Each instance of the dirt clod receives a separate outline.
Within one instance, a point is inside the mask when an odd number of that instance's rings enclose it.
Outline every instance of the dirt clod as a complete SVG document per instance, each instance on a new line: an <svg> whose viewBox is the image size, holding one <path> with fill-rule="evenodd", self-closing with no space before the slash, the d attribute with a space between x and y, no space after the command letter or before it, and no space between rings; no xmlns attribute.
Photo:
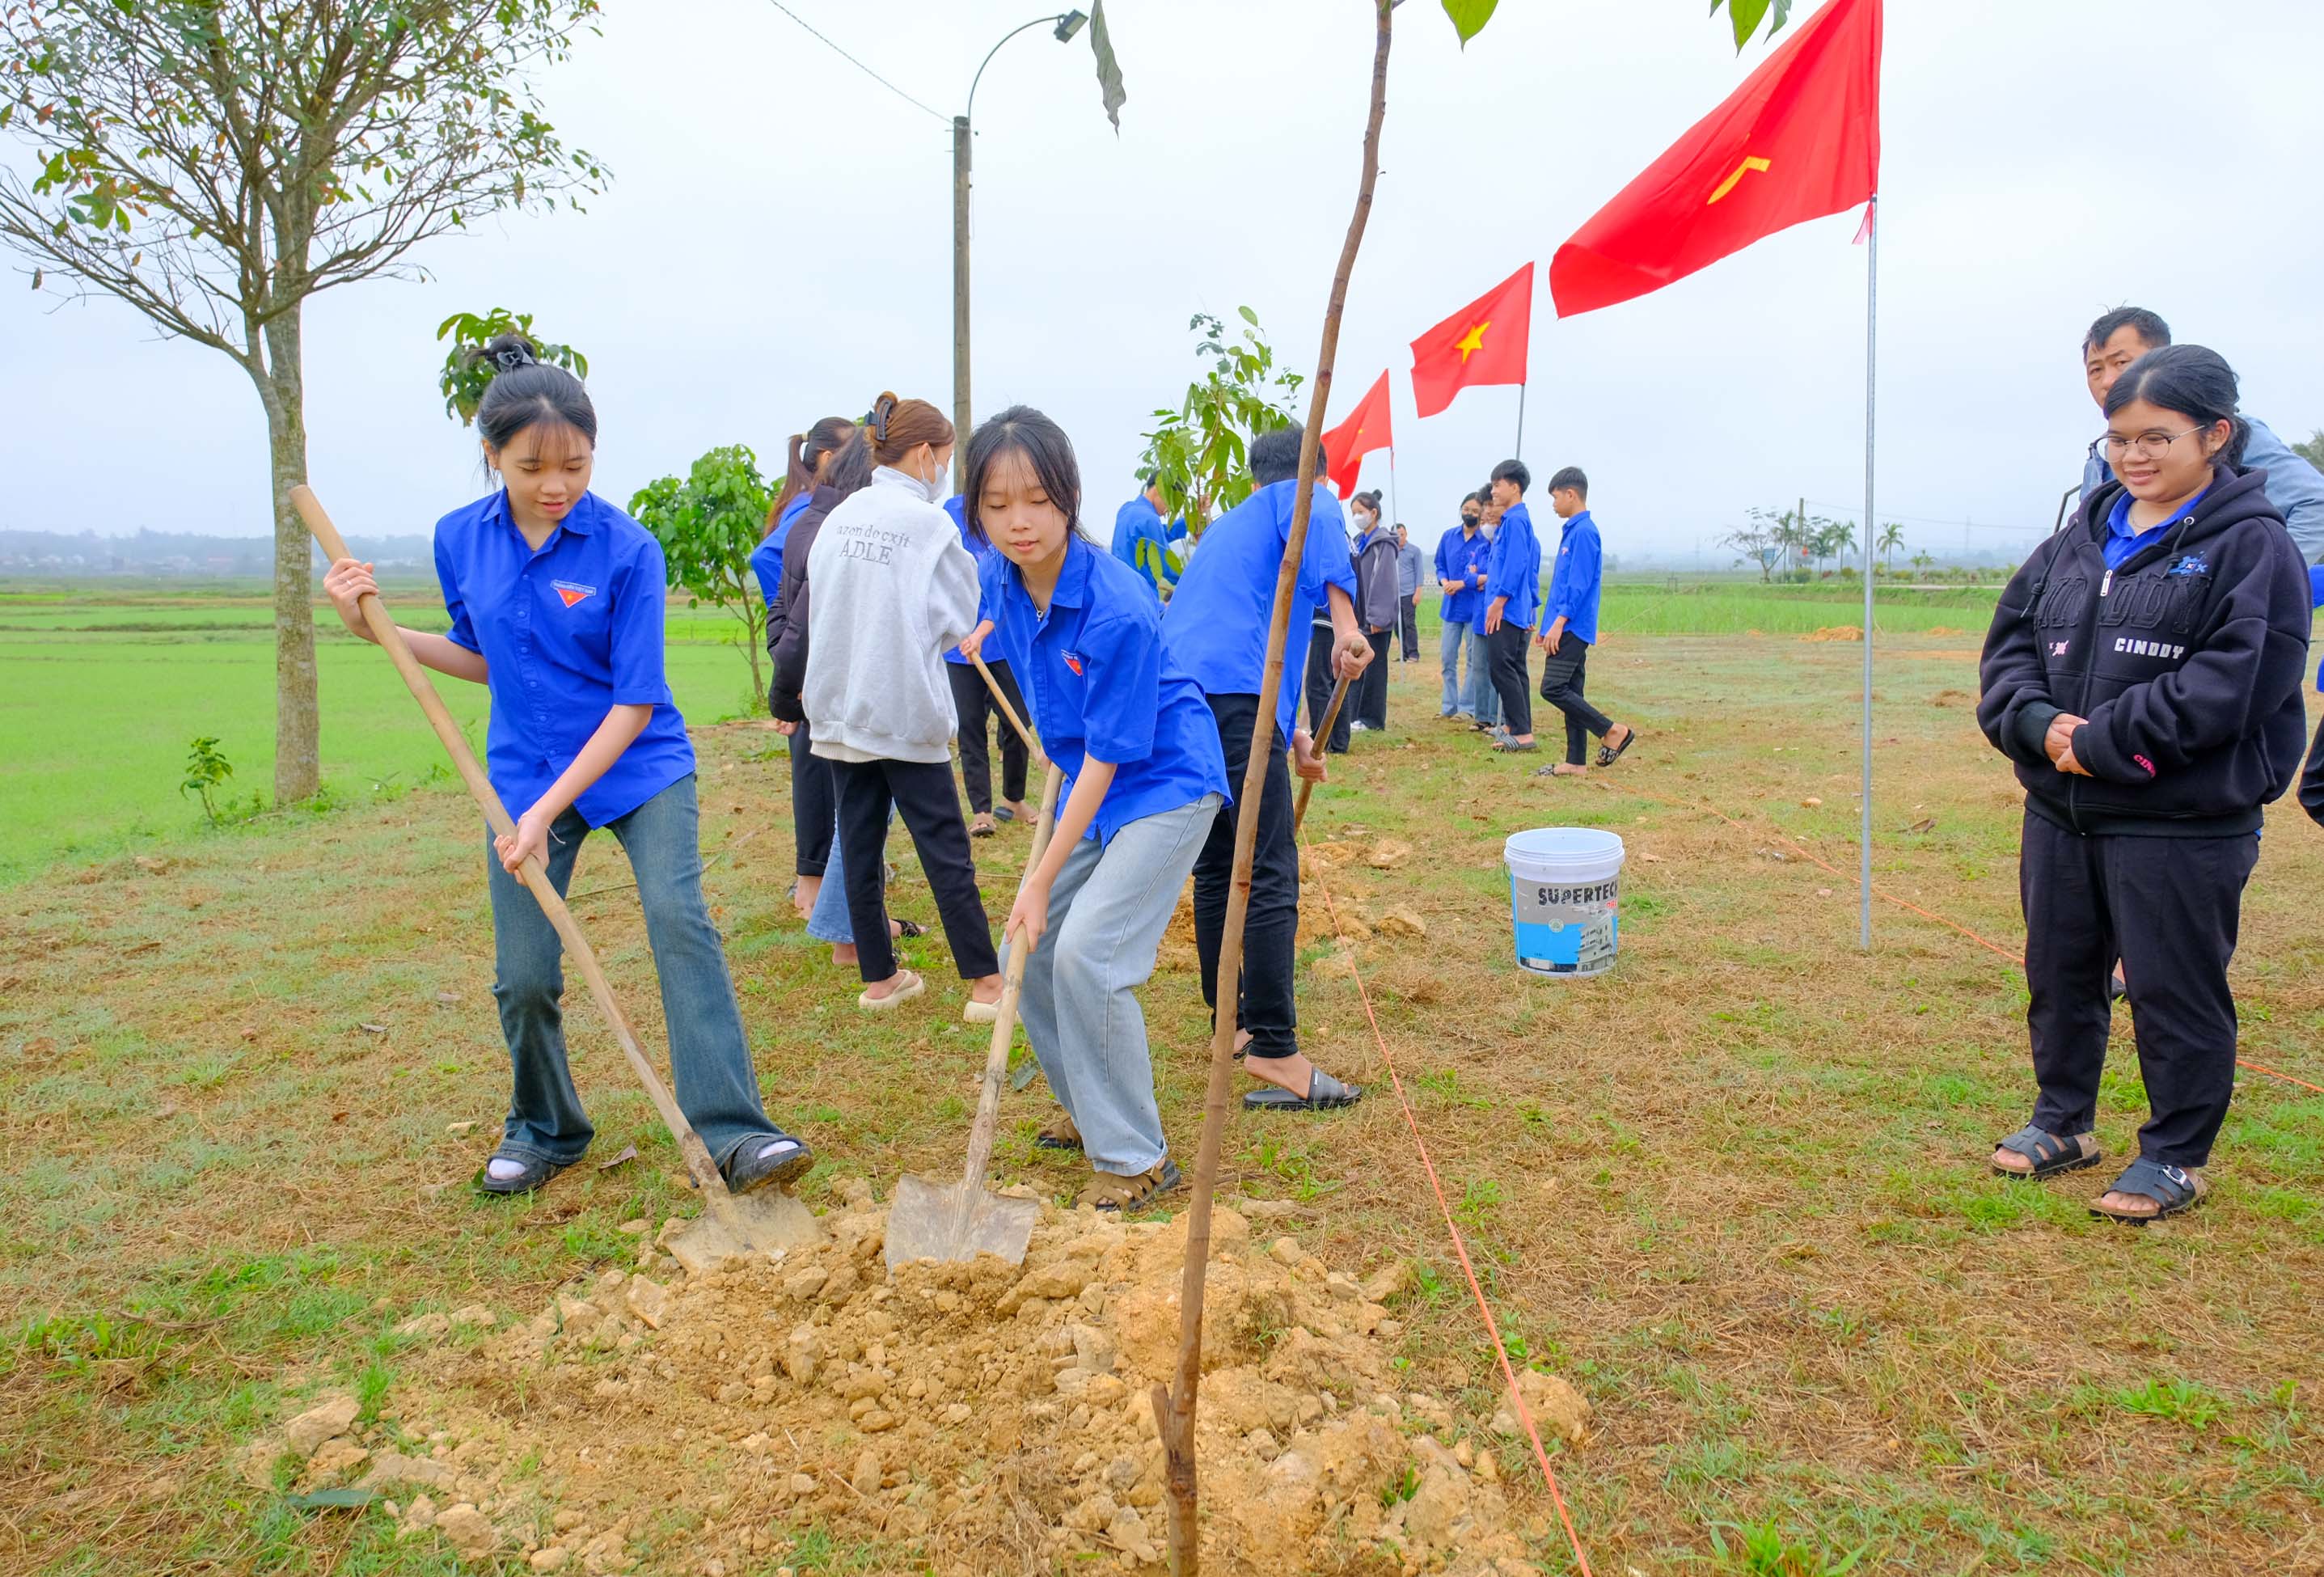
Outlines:
<svg viewBox="0 0 2324 1577"><path fill-rule="evenodd" d="M283 1427L285 1448L301 1458L310 1458L325 1442L346 1432L353 1425L359 1410L354 1397L337 1395L291 1418Z"/></svg>

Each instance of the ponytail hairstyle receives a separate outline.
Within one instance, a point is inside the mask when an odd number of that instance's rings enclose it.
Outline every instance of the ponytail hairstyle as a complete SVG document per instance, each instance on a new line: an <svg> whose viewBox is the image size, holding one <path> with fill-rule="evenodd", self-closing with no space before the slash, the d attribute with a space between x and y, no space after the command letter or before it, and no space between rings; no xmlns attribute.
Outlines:
<svg viewBox="0 0 2324 1577"><path fill-rule="evenodd" d="M564 369L538 362L538 347L521 334L499 335L482 348L468 353L469 364L490 363L494 369L478 404L475 424L487 445L502 452L521 434L538 424L561 427L577 433L594 448L598 430L595 409L580 380Z"/></svg>
<svg viewBox="0 0 2324 1577"><path fill-rule="evenodd" d="M891 392L881 392L866 419L872 458L876 465L893 466L916 446L925 442L938 449L955 442L954 425L930 402L916 399L900 400Z"/></svg>
<svg viewBox="0 0 2324 1577"><path fill-rule="evenodd" d="M812 492L816 484L816 474L825 457L837 452L855 432L854 424L841 417L827 417L814 423L805 434L793 435L788 441L788 468L784 482L770 511L762 535L770 534L791 503L799 496Z"/></svg>
<svg viewBox="0 0 2324 1577"><path fill-rule="evenodd" d="M867 420L865 423L853 425L849 435L835 453L823 484L833 489L841 501L869 485L874 466L872 452L871 429Z"/></svg>
<svg viewBox="0 0 2324 1577"><path fill-rule="evenodd" d="M991 542L978 511L989 472L1001 458L1012 454L1021 456L1052 504L1065 515L1070 531L1090 540L1080 519L1081 483L1076 456L1067 436L1055 421L1038 410L1020 404L1006 409L979 426L968 442L964 477L964 517L968 534L980 544Z"/></svg>
<svg viewBox="0 0 2324 1577"><path fill-rule="evenodd" d="M2249 421L2238 413L2239 380L2227 363L2215 351L2200 346L2181 344L2163 346L2142 355L2122 374L2104 400L2104 412L2110 418L2137 400L2182 416L2209 429L2222 420L2231 423L2231 436L2214 459L2240 471L2250 434Z"/></svg>

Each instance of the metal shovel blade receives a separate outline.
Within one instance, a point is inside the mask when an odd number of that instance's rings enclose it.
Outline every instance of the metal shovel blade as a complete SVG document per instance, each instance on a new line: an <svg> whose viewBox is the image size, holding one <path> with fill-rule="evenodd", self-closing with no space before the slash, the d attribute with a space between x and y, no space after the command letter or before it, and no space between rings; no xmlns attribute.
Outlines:
<svg viewBox="0 0 2324 1577"><path fill-rule="evenodd" d="M940 1185L909 1175L899 1177L891 1201L885 1238L885 1261L891 1273L900 1264L922 1259L968 1262L987 1252L1015 1265L1023 1261L1038 1213L1038 1200L1003 1196L964 1182Z"/></svg>
<svg viewBox="0 0 2324 1577"><path fill-rule="evenodd" d="M700 1274L732 1258L760 1256L811 1246L822 1240L822 1228L806 1204L791 1194L770 1187L741 1196L729 1195L668 1240L665 1247L690 1273Z"/></svg>

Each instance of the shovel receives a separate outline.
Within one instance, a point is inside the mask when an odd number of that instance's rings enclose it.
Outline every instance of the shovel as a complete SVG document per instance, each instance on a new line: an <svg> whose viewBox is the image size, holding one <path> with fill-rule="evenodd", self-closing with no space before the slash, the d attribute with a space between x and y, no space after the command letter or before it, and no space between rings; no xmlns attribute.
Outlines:
<svg viewBox="0 0 2324 1577"><path fill-rule="evenodd" d="M885 1236L885 1261L891 1273L899 1265L919 1259L967 1262L989 1252L1014 1264L1023 1261L1038 1211L1038 1200L1002 1196L984 1187L984 1176L992 1148L1024 973L1031 949L1020 942L1010 950L962 1177L950 1185L908 1175L899 1177L891 1202ZM1064 774L1053 761L1047 761L1043 796L1020 891L1045 855L1054 829ZM973 659L1011 724L1037 755L1041 752L980 657Z"/></svg>
<svg viewBox="0 0 2324 1577"><path fill-rule="evenodd" d="M614 1000L593 951L537 856L526 862L519 873L583 974L594 1001L681 1152L688 1173L705 1199L706 1213L671 1237L663 1246L690 1271L701 1272L731 1257L778 1251L816 1243L823 1232L811 1213L798 1198L770 1187L740 1197L733 1194L706 1147L640 1047L632 1028ZM512 837L515 825L466 740L378 596L366 594L360 604L369 629L395 664L496 835ZM330 561L353 557L315 494L304 484L293 487L288 496Z"/></svg>
<svg viewBox="0 0 2324 1577"><path fill-rule="evenodd" d="M1319 756L1324 753L1329 739L1350 691L1351 680L1344 673L1337 681L1326 710L1314 736L1314 747ZM1304 819L1314 787L1314 780L1302 779L1295 810L1295 841L1304 825Z"/></svg>

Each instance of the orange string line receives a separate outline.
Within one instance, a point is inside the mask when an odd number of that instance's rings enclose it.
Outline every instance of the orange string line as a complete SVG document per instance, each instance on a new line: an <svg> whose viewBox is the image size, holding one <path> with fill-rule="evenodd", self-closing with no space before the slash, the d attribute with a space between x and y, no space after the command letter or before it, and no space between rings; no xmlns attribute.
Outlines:
<svg viewBox="0 0 2324 1577"><path fill-rule="evenodd" d="M1517 1376L1499 1331L1496 1317L1479 1280L1416 1119L1379 1026L1360 969L1353 972L1360 1001L1434 1192L1452 1245L1497 1356L1514 1406L1524 1428L1572 1551L1581 1577L1594 1575L1528 1406L1517 1386ZM1314 883L1322 891L1335 935L1340 931L1336 908L1329 887L1318 875Z"/></svg>
<svg viewBox="0 0 2324 1577"><path fill-rule="evenodd" d="M1873 895L1950 929L2023 968L2023 953L2015 954L1968 927L1873 885ZM1705 811L1738 831L1750 832L1754 829L1707 801L1696 803L1675 799L1633 788L1616 788L1600 779L1591 779L1594 785L1608 791L1629 795L1680 809ZM1858 873L1839 870L1784 834L1770 829L1766 834L1831 874L1853 882L1861 881ZM2237 1056L2236 1065L2323 1095L2324 1087Z"/></svg>

